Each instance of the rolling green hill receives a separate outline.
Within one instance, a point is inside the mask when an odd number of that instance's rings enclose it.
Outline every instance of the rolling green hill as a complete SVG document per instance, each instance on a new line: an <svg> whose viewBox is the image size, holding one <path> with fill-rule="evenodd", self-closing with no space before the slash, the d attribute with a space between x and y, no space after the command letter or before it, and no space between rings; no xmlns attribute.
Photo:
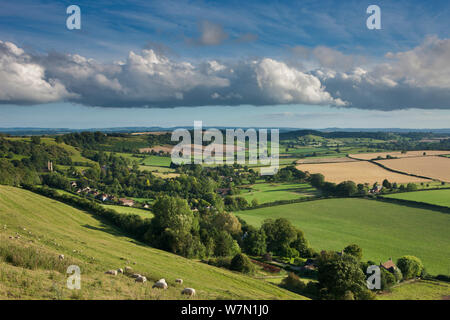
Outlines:
<svg viewBox="0 0 450 320"><path fill-rule="evenodd" d="M0 186L0 299L187 299L179 293L183 287L192 287L197 289L197 299L305 299L305 298L280 288L268 282L204 264L149 247L126 236L117 229L87 213L56 201L18 188ZM81 267L81 290L70 290L65 287L66 279L65 269L70 263ZM104 274L107 270L121 268L131 266L135 272L145 275L149 281L144 284L138 284L125 275L111 276ZM163 291L151 288L153 282L164 277L169 285L169 289ZM175 278L182 278L184 282L183 286L176 286ZM65 254L65 260L58 260L59 254ZM16 240L16 234L21 235Z"/></svg>
<svg viewBox="0 0 450 320"><path fill-rule="evenodd" d="M252 225L259 225L265 218L286 218L299 228L304 231L306 238L314 249L319 250L325 249L341 250L349 244L355 243L362 247L365 260L372 260L376 262L385 261L391 257L395 260L404 255L414 255L421 258L430 274L450 274L450 215L436 211L371 200L357 199L328 199L301 203L283 205L237 212L236 214Z"/></svg>

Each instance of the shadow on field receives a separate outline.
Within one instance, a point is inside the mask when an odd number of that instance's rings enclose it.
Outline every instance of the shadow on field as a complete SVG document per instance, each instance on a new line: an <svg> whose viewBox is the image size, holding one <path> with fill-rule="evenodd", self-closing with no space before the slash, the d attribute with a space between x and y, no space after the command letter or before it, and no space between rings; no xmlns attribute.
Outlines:
<svg viewBox="0 0 450 320"><path fill-rule="evenodd" d="M102 223L101 227L97 227L90 225L86 224L81 227L87 228L93 230L105 232L115 236L122 236L126 235L122 232L102 222Z"/></svg>

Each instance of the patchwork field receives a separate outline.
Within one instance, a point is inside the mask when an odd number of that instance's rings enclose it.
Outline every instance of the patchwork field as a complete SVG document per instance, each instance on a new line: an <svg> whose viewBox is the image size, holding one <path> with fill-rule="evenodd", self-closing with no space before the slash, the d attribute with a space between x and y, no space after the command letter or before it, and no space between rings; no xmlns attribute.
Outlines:
<svg viewBox="0 0 450 320"><path fill-rule="evenodd" d="M304 231L306 238L314 249L341 250L349 244L354 243L362 246L365 260L369 259L377 262L384 261L391 257L395 260L404 255L414 255L422 259L428 271L432 274L450 274L450 215L441 212L372 200L356 199L328 199L307 202L276 206L237 212L236 214L252 225L259 226L265 219L285 218Z"/></svg>
<svg viewBox="0 0 450 320"><path fill-rule="evenodd" d="M337 183L350 180L356 183L367 183L372 184L376 182L381 183L384 179L388 179L390 181L399 183L420 182L429 182L429 180L391 172L367 161L358 161L354 162L333 163L313 164L301 164L296 166L296 168L302 171L307 171L311 173L320 173L324 175L326 181ZM428 160L431 157L427 157Z"/></svg>
<svg viewBox="0 0 450 320"><path fill-rule="evenodd" d="M313 196L317 194L317 190L310 185L305 183L303 184L279 183L280 184L272 183L259 183L247 187L250 189L243 189L243 193L236 195L246 199L250 204L253 199L255 199L259 202L257 203L260 204L282 200L290 200Z"/></svg>
<svg viewBox="0 0 450 320"><path fill-rule="evenodd" d="M214 267L152 248L127 237L119 230L102 221L98 220L91 215L51 199L17 188L0 186L0 292L0 299L187 299L179 293L183 287L175 285L175 278L183 278L184 286L196 288L198 299L306 299L301 296L277 287L267 282L223 269ZM124 275L113 277L103 274L110 269L123 268L128 264L134 271L144 275L150 280L144 284L138 284ZM66 267L70 264L75 264L81 267L81 290L72 291L66 288ZM163 291L151 288L153 282L163 277L168 281L169 289ZM66 258L62 262L57 258L59 254L64 254ZM14 239L16 233L21 235L20 239Z"/></svg>
<svg viewBox="0 0 450 320"><path fill-rule="evenodd" d="M448 158L436 156L413 158L393 159L389 160L375 161L386 167L394 170L401 171L406 173L413 174L443 181L450 182L450 159Z"/></svg>
<svg viewBox="0 0 450 320"><path fill-rule="evenodd" d="M435 205L450 207L450 189L444 189L440 190L434 190L411 192L394 194L383 196L387 198L399 199L418 202L427 203Z"/></svg>
<svg viewBox="0 0 450 320"><path fill-rule="evenodd" d="M420 157L433 156L450 154L450 151L422 150L416 151L408 151L404 153L398 151L390 152L367 153L354 154L350 154L349 157L357 159L366 160L373 160L379 158L377 157L385 158L389 155L390 156L398 158Z"/></svg>

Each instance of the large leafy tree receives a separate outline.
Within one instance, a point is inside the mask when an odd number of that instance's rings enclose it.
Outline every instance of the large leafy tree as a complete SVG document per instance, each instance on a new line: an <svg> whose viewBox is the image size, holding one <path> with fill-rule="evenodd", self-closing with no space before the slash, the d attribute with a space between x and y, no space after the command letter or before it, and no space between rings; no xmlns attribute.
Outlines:
<svg viewBox="0 0 450 320"><path fill-rule="evenodd" d="M330 299L345 299L351 296L356 300L373 299L373 295L367 288L365 276L359 265L359 261L351 255L346 254L340 255L335 252L323 252L319 258L318 269L318 278L321 289L320 291L323 298Z"/></svg>

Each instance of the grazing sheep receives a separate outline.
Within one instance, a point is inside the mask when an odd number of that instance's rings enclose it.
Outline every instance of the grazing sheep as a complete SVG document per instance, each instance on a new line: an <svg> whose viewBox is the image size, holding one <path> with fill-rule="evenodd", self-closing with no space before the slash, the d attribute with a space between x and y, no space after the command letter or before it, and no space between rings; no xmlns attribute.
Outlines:
<svg viewBox="0 0 450 320"><path fill-rule="evenodd" d="M116 271L119 273L123 274L124 272L125 271L121 268L120 268Z"/></svg>
<svg viewBox="0 0 450 320"><path fill-rule="evenodd" d="M64 260L65 258L63 254L60 254L59 256L59 260Z"/></svg>
<svg viewBox="0 0 450 320"><path fill-rule="evenodd" d="M147 280L145 276L140 276L134 280L136 281L134 282L145 283Z"/></svg>
<svg viewBox="0 0 450 320"><path fill-rule="evenodd" d="M181 285L182 283L183 285L183 280L181 279L176 279L175 281L176 283Z"/></svg>
<svg viewBox="0 0 450 320"><path fill-rule="evenodd" d="M155 283L152 288L167 289L168 287L167 282L166 284L165 279L161 279L156 282Z"/></svg>
<svg viewBox="0 0 450 320"><path fill-rule="evenodd" d="M115 276L117 276L118 272L117 274L117 270L109 270L105 272L105 274L109 274Z"/></svg>
<svg viewBox="0 0 450 320"><path fill-rule="evenodd" d="M191 288L186 288L182 290L181 294L185 294L191 296L195 296L196 292L195 289Z"/></svg>
<svg viewBox="0 0 450 320"><path fill-rule="evenodd" d="M138 278L142 276L139 274L134 274L130 276L133 278Z"/></svg>

